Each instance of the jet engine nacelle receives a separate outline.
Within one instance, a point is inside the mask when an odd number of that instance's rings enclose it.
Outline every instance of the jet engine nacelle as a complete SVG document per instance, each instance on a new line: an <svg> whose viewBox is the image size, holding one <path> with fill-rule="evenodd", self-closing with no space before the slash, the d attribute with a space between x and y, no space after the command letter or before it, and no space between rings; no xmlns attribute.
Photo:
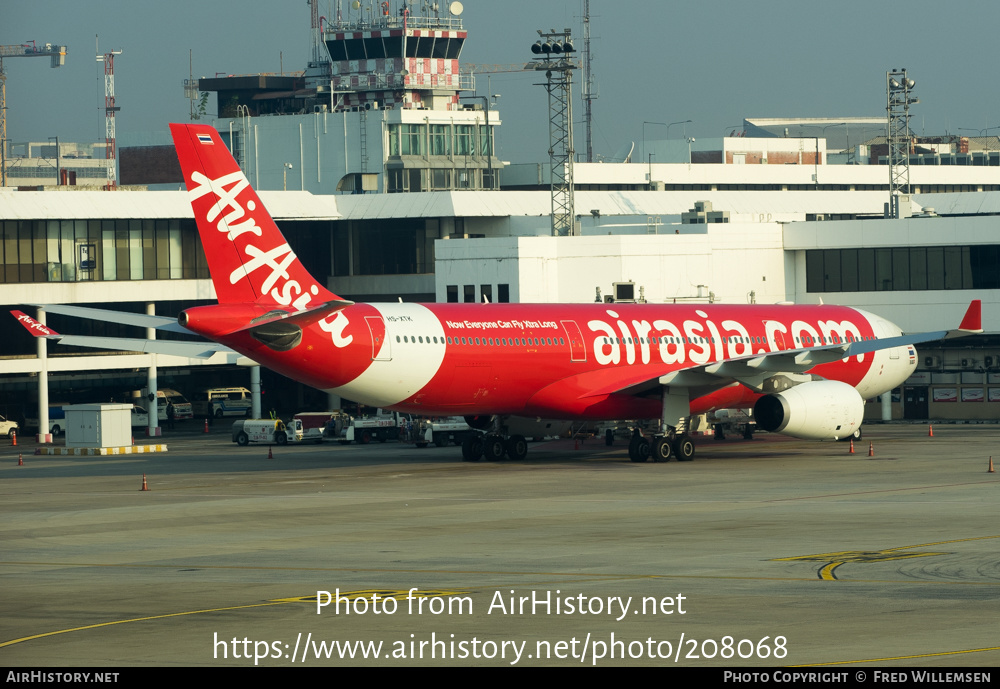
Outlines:
<svg viewBox="0 0 1000 689"><path fill-rule="evenodd" d="M476 415L474 416L465 416L464 420L471 428L484 431L490 429L492 425L493 419L493 415Z"/></svg>
<svg viewBox="0 0 1000 689"><path fill-rule="evenodd" d="M854 433L862 423L864 401L854 387L840 381L814 381L800 384L782 392L767 395L759 399L754 406L754 416L758 427L771 432L777 432L803 439L836 439L845 438Z"/></svg>

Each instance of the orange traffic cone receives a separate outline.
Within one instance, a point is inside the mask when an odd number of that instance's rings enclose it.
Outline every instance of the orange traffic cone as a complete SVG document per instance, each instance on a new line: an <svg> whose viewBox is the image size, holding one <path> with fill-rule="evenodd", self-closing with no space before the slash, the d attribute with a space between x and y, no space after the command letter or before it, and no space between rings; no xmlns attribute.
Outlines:
<svg viewBox="0 0 1000 689"><path fill-rule="evenodd" d="M271 446L269 446L268 457L266 458L270 459L273 459L273 455Z"/></svg>
<svg viewBox="0 0 1000 689"><path fill-rule="evenodd" d="M868 455L869 457L873 457L874 455L873 448L873 444L874 443L870 442L869 452Z"/></svg>
<svg viewBox="0 0 1000 689"><path fill-rule="evenodd" d="M209 433L209 425L208 418L206 417L204 425L204 433Z"/></svg>
<svg viewBox="0 0 1000 689"><path fill-rule="evenodd" d="M849 454L855 454L855 450L854 446L853 437L850 441L850 447Z"/></svg>
<svg viewBox="0 0 1000 689"><path fill-rule="evenodd" d="M23 466L23 458L21 453L19 453L18 466ZM991 464L991 470L992 468L992 462Z"/></svg>
<svg viewBox="0 0 1000 689"><path fill-rule="evenodd" d="M992 456L990 456L989 461L988 473L995 473L992 458Z"/></svg>
<svg viewBox="0 0 1000 689"><path fill-rule="evenodd" d="M11 434L12 442L12 446L17 446L17 436L16 432L12 432Z"/></svg>
<svg viewBox="0 0 1000 689"><path fill-rule="evenodd" d="M933 430L933 426L929 424L929 430L928 437L934 437Z"/></svg>
<svg viewBox="0 0 1000 689"><path fill-rule="evenodd" d="M149 491L150 489L148 488L146 476L143 472L142 488L141 486L140 492L145 491Z"/></svg>

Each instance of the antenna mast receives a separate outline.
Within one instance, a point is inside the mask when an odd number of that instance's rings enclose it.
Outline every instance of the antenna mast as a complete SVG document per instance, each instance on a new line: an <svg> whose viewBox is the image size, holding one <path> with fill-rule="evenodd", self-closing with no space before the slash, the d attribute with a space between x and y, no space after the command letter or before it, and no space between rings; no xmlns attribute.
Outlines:
<svg viewBox="0 0 1000 689"><path fill-rule="evenodd" d="M592 102L597 96L594 92L593 83L592 60L590 26L590 0L584 0L583 28L584 32L583 63L584 69L583 98L585 105L586 149L586 162L594 162L593 149L592 120Z"/></svg>
<svg viewBox="0 0 1000 689"><path fill-rule="evenodd" d="M107 176L107 182L105 189L110 191L117 189L116 150L116 132L115 113L121 109L116 106L114 79L114 56L121 55L122 50L108 52L102 55L98 53L96 60L104 63L105 83L106 144Z"/></svg>

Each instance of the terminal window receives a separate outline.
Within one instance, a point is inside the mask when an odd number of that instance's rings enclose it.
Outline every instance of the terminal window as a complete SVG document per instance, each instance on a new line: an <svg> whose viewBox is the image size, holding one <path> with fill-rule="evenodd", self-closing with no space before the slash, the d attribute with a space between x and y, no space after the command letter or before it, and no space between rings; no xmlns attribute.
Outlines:
<svg viewBox="0 0 1000 689"><path fill-rule="evenodd" d="M963 246L902 247L812 250L806 251L806 279L808 292L846 292L980 289L1000 289L1000 245L973 245Z"/></svg>

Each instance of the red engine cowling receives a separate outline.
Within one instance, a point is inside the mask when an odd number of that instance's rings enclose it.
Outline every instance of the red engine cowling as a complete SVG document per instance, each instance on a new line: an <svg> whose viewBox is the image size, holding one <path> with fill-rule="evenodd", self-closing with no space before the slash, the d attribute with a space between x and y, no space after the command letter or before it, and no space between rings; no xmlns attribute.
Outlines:
<svg viewBox="0 0 1000 689"><path fill-rule="evenodd" d="M766 395L758 400L754 407L754 416L758 427L771 432L777 432L803 439L835 439L846 438L859 428L863 420L863 400L853 386L837 381L814 381L795 386L782 392Z"/></svg>

